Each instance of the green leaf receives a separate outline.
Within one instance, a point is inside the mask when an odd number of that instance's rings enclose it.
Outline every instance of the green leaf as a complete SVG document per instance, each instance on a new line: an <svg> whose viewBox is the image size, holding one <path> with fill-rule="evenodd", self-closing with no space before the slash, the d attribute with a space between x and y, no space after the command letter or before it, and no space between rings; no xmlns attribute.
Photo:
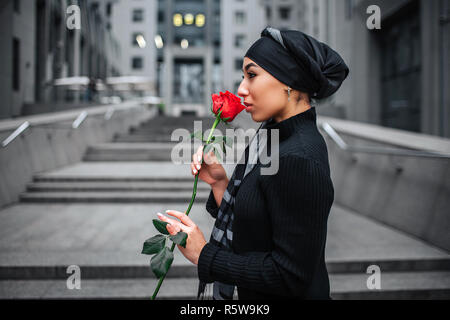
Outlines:
<svg viewBox="0 0 450 320"><path fill-rule="evenodd" d="M166 227L168 223L166 222L161 221L156 219L153 219L153 223L155 227L160 233L164 234L169 235L169 233L166 228Z"/></svg>
<svg viewBox="0 0 450 320"><path fill-rule="evenodd" d="M165 275L168 271L174 259L174 254L166 247L164 247L159 253L152 257L150 265L153 272L157 278L160 278Z"/></svg>
<svg viewBox="0 0 450 320"><path fill-rule="evenodd" d="M140 253L150 255L160 252L163 249L165 245L166 237L160 234L148 239L144 242L142 252Z"/></svg>
<svg viewBox="0 0 450 320"><path fill-rule="evenodd" d="M187 233L183 232L179 232L175 235L171 235L169 238L175 243L185 248L186 248L186 241L188 236Z"/></svg>

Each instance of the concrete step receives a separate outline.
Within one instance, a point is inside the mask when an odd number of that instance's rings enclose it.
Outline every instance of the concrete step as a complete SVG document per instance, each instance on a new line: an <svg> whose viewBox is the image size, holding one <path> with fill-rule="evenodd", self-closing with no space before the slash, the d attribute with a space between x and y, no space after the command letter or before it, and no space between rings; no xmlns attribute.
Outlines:
<svg viewBox="0 0 450 320"><path fill-rule="evenodd" d="M139 143L158 142L171 143L171 135L158 135L144 136L138 135L140 136L130 135L126 135L122 136L118 136L114 138L114 142L119 143Z"/></svg>
<svg viewBox="0 0 450 320"><path fill-rule="evenodd" d="M19 295L20 291L28 294L34 290L33 280L55 281L63 286L64 292L53 293L55 298L62 297L67 294L65 284L67 265L79 265L86 287L90 280L117 284L118 291L133 287L126 281L144 277L143 284L153 280L149 265L150 257L140 254L143 242L156 233L152 223L157 213L170 209L181 211L186 210L191 194L185 201L170 203L18 203L0 210L0 274L2 281L0 289L6 297ZM429 297L445 294L445 289L432 287L421 275L424 270L427 275L434 273L434 281L448 284L449 258L448 252L430 245L416 238L367 218L335 204L332 209L328 225L326 258L333 290L342 298L362 297L366 299L378 294L371 291L368 297L364 290L368 275L366 271L369 265L378 265L381 270L381 290L389 290L389 273L414 274L408 278L399 278L396 283L411 283L415 278L422 279L422 284L405 288L392 287L383 297L397 298L407 295ZM124 164L120 167L106 163L99 166L82 164L44 174L45 178L89 179L100 182L108 171L116 179L126 179L149 178L153 172L153 167ZM192 288L196 293L196 268L181 255L180 250L175 250L175 260L167 279L182 282L181 279L192 280L195 284ZM206 212L204 202L195 201L190 216L204 234L208 240L215 220ZM112 288L98 285L92 297L108 296L114 292ZM339 291L333 283L334 279L340 279L340 285L355 283ZM177 292L186 293L189 289L189 283L179 286ZM169 172L153 178L163 179L174 176L174 172ZM349 276L340 278L335 275ZM169 298L175 297L170 293ZM118 297L125 297L118 293ZM152 285L150 291L156 286Z"/></svg>
<svg viewBox="0 0 450 320"><path fill-rule="evenodd" d="M178 161L179 158L186 161L190 160L192 156L201 144L169 142L143 143L138 142L134 143L117 143L109 143L99 144L89 147L83 159L85 161L172 161L172 157L175 157L174 160ZM227 147L227 152L231 155L235 155L236 161L245 150L245 145L240 143L235 145L231 148Z"/></svg>
<svg viewBox="0 0 450 320"><path fill-rule="evenodd" d="M399 273L382 273L381 288L369 290L366 284L368 275L362 274L330 275L330 285L331 297L336 300L359 299L450 299L450 272L404 272ZM80 289L68 289L66 279L56 280L4 280L0 281L0 299L149 299L157 285L157 279L111 279L91 280L81 278ZM195 299L198 288L198 280L194 278L166 278L158 294L158 299Z"/></svg>
<svg viewBox="0 0 450 320"><path fill-rule="evenodd" d="M142 191L135 191L125 192L121 191L99 192L89 192L89 193L80 191L76 192L71 192L26 192L19 195L19 201L24 202L51 203L64 202L86 202L93 203L97 202L128 203L132 202L139 203L158 203L162 202L166 203L183 202L189 203L192 195L192 191L180 191L176 192L160 191L154 191L150 192ZM201 190L196 192L196 201L207 201L210 192Z"/></svg>
<svg viewBox="0 0 450 320"><path fill-rule="evenodd" d="M106 279L102 280L81 280L81 288L71 290L67 288L66 280L45 280L23 281L19 280L11 281L0 281L0 299L150 299L157 285L158 280L154 279ZM157 300L175 299L191 300L196 298L198 287L198 280L192 278L182 279L165 279L158 293Z"/></svg>
<svg viewBox="0 0 450 320"><path fill-rule="evenodd" d="M367 282L369 275L360 273L354 274L334 274L330 275L330 285L332 298L338 300L371 300L375 299L390 300L413 299L442 299L446 300L450 299L450 271L433 272L400 272L396 273L384 272L381 273L380 289L368 289Z"/></svg>
<svg viewBox="0 0 450 320"><path fill-rule="evenodd" d="M137 181L113 182L108 181L102 182L80 182L77 181L73 182L45 182L29 183L27 186L27 191L30 192L79 192L106 191L123 191L127 192L132 191L173 191L177 192L182 191L192 191L193 187L193 181L172 182L170 181L159 181L141 182ZM200 180L198 181L197 187L197 191L208 191L212 188L207 184Z"/></svg>
<svg viewBox="0 0 450 320"><path fill-rule="evenodd" d="M148 182L153 181L188 181L193 183L194 177L191 173L190 162L182 164L175 164L171 162L128 161L121 162L117 161L112 162L107 161L103 162L82 162L47 172L38 173L33 176L33 182L55 181L66 182L76 181L93 182L107 181L111 182L136 181ZM223 164L229 178L231 176L236 164Z"/></svg>
<svg viewBox="0 0 450 320"><path fill-rule="evenodd" d="M174 143L171 139L171 134L163 135L157 134L159 135L127 135L119 136L115 137L113 142L116 143L153 143L157 142L164 143ZM199 141L201 140L196 140Z"/></svg>
<svg viewBox="0 0 450 320"><path fill-rule="evenodd" d="M157 162L159 161L164 162L171 161L171 150L164 150L156 152L129 153L131 154L126 153L122 153L118 152L101 154L87 154L83 157L83 161L88 162L99 162L114 161L118 162L129 161L152 161Z"/></svg>
<svg viewBox="0 0 450 320"><path fill-rule="evenodd" d="M445 272L450 270L450 259L425 259L423 260L382 260L360 261L327 261L327 269L330 274L361 274L366 275L367 267L371 265L375 265L379 266L383 273L418 272ZM83 274L83 278L90 279L102 279L106 278L111 279L134 278L153 278L154 276L147 264L138 263L132 264L102 264L101 263L79 265ZM48 265L0 265L0 279L7 280L40 280L63 279L67 278L66 270L68 265L57 265L59 264ZM172 267L167 275L167 278L186 278L197 277L197 267L189 262L181 256L177 256Z"/></svg>

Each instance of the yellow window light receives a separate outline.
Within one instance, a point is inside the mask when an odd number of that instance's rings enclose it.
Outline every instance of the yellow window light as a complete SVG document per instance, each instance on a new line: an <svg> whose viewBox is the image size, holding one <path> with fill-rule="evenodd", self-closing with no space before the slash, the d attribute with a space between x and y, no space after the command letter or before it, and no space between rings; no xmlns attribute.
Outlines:
<svg viewBox="0 0 450 320"><path fill-rule="evenodd" d="M205 15L203 14L198 14L196 15L196 19L195 23L197 27L203 27L205 23Z"/></svg>
<svg viewBox="0 0 450 320"><path fill-rule="evenodd" d="M173 22L174 26L178 27L182 26L183 22L183 18L181 14L178 13L173 15Z"/></svg>
<svg viewBox="0 0 450 320"><path fill-rule="evenodd" d="M185 14L184 19L185 24L188 25L192 25L194 21L194 17L193 14L187 13L189 14Z"/></svg>

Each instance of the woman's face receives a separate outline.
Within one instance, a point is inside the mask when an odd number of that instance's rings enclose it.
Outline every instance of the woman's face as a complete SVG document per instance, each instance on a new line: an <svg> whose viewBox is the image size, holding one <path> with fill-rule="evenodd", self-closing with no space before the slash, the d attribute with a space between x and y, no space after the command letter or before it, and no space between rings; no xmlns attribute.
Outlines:
<svg viewBox="0 0 450 320"><path fill-rule="evenodd" d="M243 63L243 79L238 89L238 95L244 98L244 103L248 105L251 104L251 107L247 109L247 112L251 113L252 119L256 122L261 122L269 119L282 112L286 105L287 97L285 90L286 85L285 85L249 58L245 56Z"/></svg>

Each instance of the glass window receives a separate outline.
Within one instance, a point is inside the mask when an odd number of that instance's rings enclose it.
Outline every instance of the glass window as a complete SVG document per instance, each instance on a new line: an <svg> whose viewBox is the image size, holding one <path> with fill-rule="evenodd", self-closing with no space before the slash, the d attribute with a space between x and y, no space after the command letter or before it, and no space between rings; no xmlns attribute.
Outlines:
<svg viewBox="0 0 450 320"><path fill-rule="evenodd" d="M142 9L133 9L132 14L132 21L135 22L142 22L144 19L144 10Z"/></svg>
<svg viewBox="0 0 450 320"><path fill-rule="evenodd" d="M242 66L243 60L242 58L236 58L235 61L235 70L241 71L242 70Z"/></svg>
<svg viewBox="0 0 450 320"><path fill-rule="evenodd" d="M238 24L245 24L246 22L246 16L245 12L240 11L236 11L238 12L235 12L235 23Z"/></svg>
<svg viewBox="0 0 450 320"><path fill-rule="evenodd" d="M271 15L272 11L271 12L271 7L268 7L267 5L266 10L266 19L269 20L271 19Z"/></svg>
<svg viewBox="0 0 450 320"><path fill-rule="evenodd" d="M13 3L14 12L19 13L20 13L20 0L14 0Z"/></svg>
<svg viewBox="0 0 450 320"><path fill-rule="evenodd" d="M241 81L236 81L234 85L234 92L233 92L236 96L238 91L238 90L241 83Z"/></svg>
<svg viewBox="0 0 450 320"><path fill-rule="evenodd" d="M245 46L246 40L246 35L242 34L237 34L239 35L235 35L235 42L234 44L236 48L241 48Z"/></svg>
<svg viewBox="0 0 450 320"><path fill-rule="evenodd" d="M290 17L290 11L291 11L290 7L280 7L279 10L279 15L281 19L283 19L288 20Z"/></svg>
<svg viewBox="0 0 450 320"><path fill-rule="evenodd" d="M138 56L132 58L132 69L137 70L139 70L143 68L143 58Z"/></svg>
<svg viewBox="0 0 450 320"><path fill-rule="evenodd" d="M132 46L138 47L139 45L139 39L143 38L144 40L145 38L142 32L134 32L132 35Z"/></svg>
<svg viewBox="0 0 450 320"><path fill-rule="evenodd" d="M13 42L12 69L13 73L12 74L12 80L13 90L15 91L19 91L20 89L20 42L18 38L13 38Z"/></svg>

